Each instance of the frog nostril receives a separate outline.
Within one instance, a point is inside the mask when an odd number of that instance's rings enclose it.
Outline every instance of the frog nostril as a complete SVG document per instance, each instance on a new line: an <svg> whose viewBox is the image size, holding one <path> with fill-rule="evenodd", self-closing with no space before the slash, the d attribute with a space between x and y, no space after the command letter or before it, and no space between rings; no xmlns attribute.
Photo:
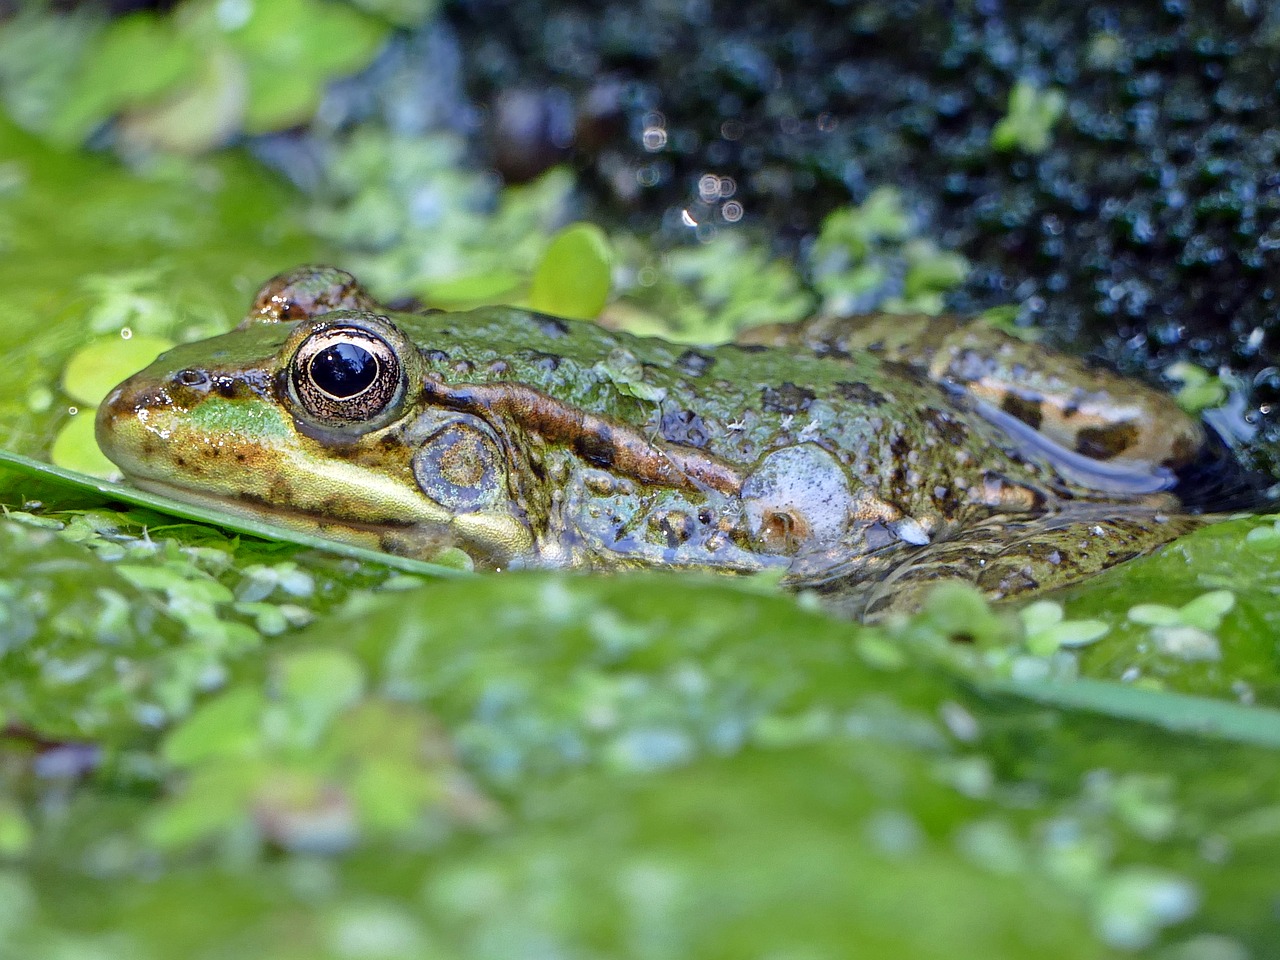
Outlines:
<svg viewBox="0 0 1280 960"><path fill-rule="evenodd" d="M174 379L180 385L191 387L201 386L207 384L209 379L208 375L203 371L195 369L184 369L175 374Z"/></svg>

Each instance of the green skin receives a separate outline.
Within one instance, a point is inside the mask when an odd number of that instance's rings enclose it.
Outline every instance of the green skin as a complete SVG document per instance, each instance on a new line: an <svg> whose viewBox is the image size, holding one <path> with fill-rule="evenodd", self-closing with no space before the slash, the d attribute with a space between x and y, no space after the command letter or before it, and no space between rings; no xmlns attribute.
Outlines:
<svg viewBox="0 0 1280 960"><path fill-rule="evenodd" d="M104 451L136 485L399 554L429 558L448 546L460 546L487 567L554 566L606 569L657 565L741 573L779 568L791 584L813 588L848 615L867 616L917 605L922 589L940 580L968 580L996 599L1062 585L1167 542L1197 525L1167 492L1169 470L1194 454L1202 434L1164 395L1025 345L991 330L939 319L865 318L756 331L756 344L691 348L510 308L410 315L383 310L340 270L310 266L273 278L235 332L175 348L113 390L98 412L97 436ZM378 382L357 397L330 394L309 363L322 346L353 339L383 356Z"/></svg>

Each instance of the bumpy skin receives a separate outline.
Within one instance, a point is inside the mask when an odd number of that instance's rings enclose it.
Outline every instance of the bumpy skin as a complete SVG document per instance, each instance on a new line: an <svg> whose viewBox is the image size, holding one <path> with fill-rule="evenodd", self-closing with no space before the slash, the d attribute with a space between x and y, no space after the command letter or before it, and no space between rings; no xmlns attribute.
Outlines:
<svg viewBox="0 0 1280 960"><path fill-rule="evenodd" d="M915 604L923 587L941 579L968 579L996 598L1064 584L1160 545L1196 525L1169 492L1171 473L1200 443L1200 431L1164 395L1033 350L995 332L946 323L912 342L876 332L900 330L902 320L820 321L755 334L788 350L757 344L693 349L507 307L456 313L399 314L383 311L341 270L309 266L270 280L244 322L232 333L173 349L113 391L98 413L98 442L133 483L390 551L427 558L453 544L493 567L540 565L605 568L663 565L737 573L780 567L791 584L812 587L849 614L865 616ZM354 385L332 388L333 350L368 359ZM1079 440L1083 428L1113 441L1103 448Z"/></svg>

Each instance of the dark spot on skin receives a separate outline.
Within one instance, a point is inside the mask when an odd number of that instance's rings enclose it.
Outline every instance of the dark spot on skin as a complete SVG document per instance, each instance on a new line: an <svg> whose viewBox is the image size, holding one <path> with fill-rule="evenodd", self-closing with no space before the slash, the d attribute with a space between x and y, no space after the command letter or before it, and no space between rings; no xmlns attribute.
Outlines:
<svg viewBox="0 0 1280 960"><path fill-rule="evenodd" d="M531 314L531 318L542 334L552 339L562 338L569 334L569 326L565 321L555 317L539 314Z"/></svg>
<svg viewBox="0 0 1280 960"><path fill-rule="evenodd" d="M694 530L692 518L680 511L667 511L656 518L656 525L658 531L664 538L668 549L675 550L681 545L689 541L693 534Z"/></svg>
<svg viewBox="0 0 1280 960"><path fill-rule="evenodd" d="M708 372L715 362L715 357L690 349L683 352L675 361L677 368L686 375L692 377L700 377Z"/></svg>
<svg viewBox="0 0 1280 960"><path fill-rule="evenodd" d="M933 491L933 500L936 508L944 517L954 517L961 508L962 500L954 488L947 486L936 486Z"/></svg>
<svg viewBox="0 0 1280 960"><path fill-rule="evenodd" d="M1040 584L1032 575L1031 571L1027 569L1013 570L1000 579L999 588L1002 595L1007 595L1013 593L1019 593L1037 589Z"/></svg>
<svg viewBox="0 0 1280 960"><path fill-rule="evenodd" d="M789 555L795 553L804 539L806 524L803 517L795 510L775 510L767 513L763 517L759 536L763 544L772 552Z"/></svg>
<svg viewBox="0 0 1280 960"><path fill-rule="evenodd" d="M814 354L821 358L825 358L840 359L844 360L851 359L851 355L848 350L834 344L828 343L822 343L815 346L814 350Z"/></svg>
<svg viewBox="0 0 1280 960"><path fill-rule="evenodd" d="M1044 492L1017 482L995 471L986 471L983 475L983 502L992 507L1030 512L1041 512L1045 509L1046 499Z"/></svg>
<svg viewBox="0 0 1280 960"><path fill-rule="evenodd" d="M1052 543L1040 543L1030 542L1023 547L1027 557L1033 560L1041 560L1057 566L1062 560L1057 546Z"/></svg>
<svg viewBox="0 0 1280 960"><path fill-rule="evenodd" d="M1042 414L1041 405L1037 400L1019 395L1015 393L1010 393L1005 395L1001 403L1002 410L1034 429L1039 429L1042 421Z"/></svg>
<svg viewBox="0 0 1280 960"><path fill-rule="evenodd" d="M246 463L247 459L246 455L239 452L235 454L235 458L238 463Z"/></svg>
<svg viewBox="0 0 1280 960"><path fill-rule="evenodd" d="M612 438L602 431L583 433L578 439L576 444L578 451L583 458L596 465L607 468L612 467L616 460L617 454L617 448Z"/></svg>
<svg viewBox="0 0 1280 960"><path fill-rule="evenodd" d="M181 456L175 456L174 461L177 466L182 467L186 467L186 459Z"/></svg>
<svg viewBox="0 0 1280 960"><path fill-rule="evenodd" d="M907 459L912 447L910 440L901 432L895 432L889 441L890 453L890 467L887 477L889 488L893 491L895 496L901 496L907 493L908 487L906 480L907 468Z"/></svg>
<svg viewBox="0 0 1280 960"><path fill-rule="evenodd" d="M808 409L815 398L813 391L798 386L790 382L785 382L778 387L765 387L761 394L761 405L766 411L783 414L796 414Z"/></svg>
<svg viewBox="0 0 1280 960"><path fill-rule="evenodd" d="M1077 437L1076 451L1084 456L1103 461L1111 459L1120 454L1134 443L1139 433L1138 427L1129 421L1105 426L1082 429Z"/></svg>
<svg viewBox="0 0 1280 960"><path fill-rule="evenodd" d="M768 351L773 348L763 344L733 344L737 349L746 353L760 353Z"/></svg>
<svg viewBox="0 0 1280 960"><path fill-rule="evenodd" d="M954 446L962 445L967 437L968 430L964 423L954 418L945 412L935 408L929 407L924 410L922 415L924 420L934 429L945 443Z"/></svg>
<svg viewBox="0 0 1280 960"><path fill-rule="evenodd" d="M660 424L661 435L669 442L705 449L710 440L710 433L699 415L689 410L675 410L663 414Z"/></svg>
<svg viewBox="0 0 1280 960"><path fill-rule="evenodd" d="M562 361L562 358L554 354L538 351L526 351L524 354L530 364L537 369L544 372L553 372L558 369Z"/></svg>
<svg viewBox="0 0 1280 960"><path fill-rule="evenodd" d="M834 388L843 399L860 406L867 406L872 407L882 405L886 400L886 396L863 383L842 381L834 384Z"/></svg>
<svg viewBox="0 0 1280 960"><path fill-rule="evenodd" d="M430 349L423 352L423 356L426 361L433 363L441 363L446 362L450 359L450 355L445 351L438 349Z"/></svg>
<svg viewBox="0 0 1280 960"><path fill-rule="evenodd" d="M216 393L225 398L229 399L233 398L237 395L236 382L230 378L223 377L215 380L213 386Z"/></svg>

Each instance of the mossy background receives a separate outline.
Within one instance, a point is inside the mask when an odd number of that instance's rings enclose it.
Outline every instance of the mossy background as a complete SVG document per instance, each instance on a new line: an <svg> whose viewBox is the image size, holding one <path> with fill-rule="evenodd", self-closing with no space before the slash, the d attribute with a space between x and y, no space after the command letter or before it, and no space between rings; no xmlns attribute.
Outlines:
<svg viewBox="0 0 1280 960"><path fill-rule="evenodd" d="M953 592L913 619L872 630L833 620L770 583L653 575L606 579L545 574L445 578L209 525L26 472L0 475L0 956L24 957L1011 957L1151 956L1219 960L1280 955L1280 668L1280 533L1272 517L1223 522L1019 614ZM0 6L0 277L7 292L8 375L0 386L0 447L92 469L86 411L135 350L228 329L263 278L302 261L331 260L356 271L383 296L446 306L515 300L690 340L725 339L743 325L799 317L816 308L939 310L949 304L1008 305L1003 322L1055 321L1038 288L993 283L987 249L1041 277L1065 270L1064 302L1088 303L1070 266L1000 240L1058 212L1027 190L1018 221L956 234L906 170L922 116L951 116L966 135L938 154L964 171L1042 184L1046 167L1080 177L1081 137L1115 82L1205 105L1183 127L1242 112L1237 57L1265 90L1277 79L1273 15L1235 2L1218 23L1193 4L1072 14L916 9L923 46L862 63L926 76L895 137L822 140L849 120L788 96L830 51L801 43L824 24L861 43L912 21L854 3L787 18L759 3L673 80L661 71L684 46L661 3L600 12L563 5L523 45L507 35L533 16L524 4L488 33L475 28L487 4L316 0L193 0L130 12L94 4ZM1232 326L1163 359L1199 362L1198 402L1266 403L1214 367L1257 371L1271 321L1261 337ZM1253 192L1255 220L1277 199L1253 145L1246 166L1217 173L1209 191ZM1225 263L1272 249L1238 228ZM1223 267L1214 267L1223 295L1262 294ZM1204 63L1222 63L1232 82L1204 92ZM1094 61L1098 82L1073 87L1063 76ZM1098 313L1045 336L1107 328ZM1090 185L1105 194L1115 171L1097 167ZM1265 431L1249 442L1255 460L1268 463ZM714 23L688 4L674 23ZM938 66L923 50L969 51ZM1186 190L1180 173L1149 195ZM793 217L777 205L790 182Z"/></svg>

